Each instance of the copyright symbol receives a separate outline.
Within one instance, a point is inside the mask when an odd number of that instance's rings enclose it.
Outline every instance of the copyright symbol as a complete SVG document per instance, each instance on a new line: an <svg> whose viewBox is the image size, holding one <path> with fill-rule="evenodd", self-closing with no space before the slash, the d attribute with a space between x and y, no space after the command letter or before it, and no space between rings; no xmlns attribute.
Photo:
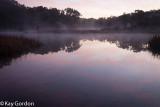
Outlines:
<svg viewBox="0 0 160 107"><path fill-rule="evenodd" d="M4 104L4 102L2 100L0 103L0 106L3 106Z"/></svg>

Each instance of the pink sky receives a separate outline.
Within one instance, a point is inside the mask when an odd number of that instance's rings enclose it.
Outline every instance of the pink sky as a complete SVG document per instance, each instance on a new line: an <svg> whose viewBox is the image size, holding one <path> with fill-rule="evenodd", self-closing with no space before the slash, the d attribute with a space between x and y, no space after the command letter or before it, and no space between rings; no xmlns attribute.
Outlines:
<svg viewBox="0 0 160 107"><path fill-rule="evenodd" d="M124 12L128 13L132 12L137 9L140 9L146 11L148 10L159 9L160 0L17 0L19 3L24 4L27 6L32 6L30 7L39 6L44 6L49 8L52 7L60 9L64 9L68 7L74 8L75 9L79 11L82 15L82 17L89 18L94 17L92 18L106 17L113 16L117 16L123 14Z"/></svg>

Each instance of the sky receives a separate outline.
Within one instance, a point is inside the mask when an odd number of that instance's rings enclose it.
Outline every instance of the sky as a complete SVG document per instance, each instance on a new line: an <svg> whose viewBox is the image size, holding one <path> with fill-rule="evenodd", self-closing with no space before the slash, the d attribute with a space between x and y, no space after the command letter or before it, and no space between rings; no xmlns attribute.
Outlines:
<svg viewBox="0 0 160 107"><path fill-rule="evenodd" d="M103 17L118 16L124 13L129 13L133 12L138 9L146 11L156 9L160 9L160 0L17 0L19 3L24 4L27 6L31 7L38 6L44 6L49 8L51 7L53 8L64 9L68 7L73 8L77 10L81 13L83 18L98 18Z"/></svg>

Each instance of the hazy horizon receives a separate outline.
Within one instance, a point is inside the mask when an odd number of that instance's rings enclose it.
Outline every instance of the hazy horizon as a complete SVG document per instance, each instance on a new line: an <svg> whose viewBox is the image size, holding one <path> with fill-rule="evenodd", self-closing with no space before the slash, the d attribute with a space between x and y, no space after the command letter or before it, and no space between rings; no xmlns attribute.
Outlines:
<svg viewBox="0 0 160 107"><path fill-rule="evenodd" d="M32 1L26 0L15 0L18 1L20 3L30 7L38 6L42 6L50 8L51 7L53 8L64 9L68 7L69 7L73 8L77 10L81 13L83 18L97 18L102 17L117 16L123 14L125 11L125 13L129 13L133 12L138 9L140 10L149 11L147 10L159 9L160 0L140 0L142 1L134 0L129 0L131 1L123 0L87 0L67 0L69 1L61 0L36 0Z"/></svg>

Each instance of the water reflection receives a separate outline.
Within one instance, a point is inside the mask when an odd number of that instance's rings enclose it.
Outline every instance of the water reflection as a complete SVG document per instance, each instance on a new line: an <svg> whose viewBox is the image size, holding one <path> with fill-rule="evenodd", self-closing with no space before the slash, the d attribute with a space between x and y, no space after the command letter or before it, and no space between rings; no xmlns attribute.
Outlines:
<svg viewBox="0 0 160 107"><path fill-rule="evenodd" d="M46 34L48 33L44 34L38 33L40 34L24 34L24 36L31 37L40 40L43 44L44 45L39 48L25 53L26 54L31 53L38 54L42 54L42 55L50 53L50 52L53 53L61 51L72 52L78 50L81 46L80 41L91 40L89 41L97 40L103 42L108 42L112 44L116 44L118 48L126 49L134 52L149 51L155 56L159 56L160 54L159 49L157 49L158 46L153 45L149 47L148 48L148 44L151 44L152 42L156 43L155 42L159 43L159 38L152 37L154 36L150 34L110 34ZM1 68L6 65L10 65L13 59L16 59L20 57L25 54L16 54L16 55L4 57L0 57L0 68ZM154 39L151 39L152 38Z"/></svg>
<svg viewBox="0 0 160 107"><path fill-rule="evenodd" d="M68 38L62 39L58 38L54 38L54 39L49 40L45 43L44 44L42 47L35 52L33 53L42 54L48 54L50 52L56 52L61 51L72 52L80 48L81 46L78 39L76 38Z"/></svg>
<svg viewBox="0 0 160 107"><path fill-rule="evenodd" d="M98 107L159 107L160 105L159 98L160 100L160 77L159 79L160 71L160 62L149 57L150 53L148 54L146 45L150 39L152 35L142 34L114 34L108 35L102 34L72 35L66 35L40 34L36 35L36 34L31 36L35 38L40 40L44 45L39 49L32 51L32 53L27 55L20 58L22 60L14 61L10 66L6 66L0 69L0 100L19 101L34 101L37 107ZM135 41L139 41L136 46L134 46ZM129 45L135 48L128 48ZM30 35L25 35L29 37Z"/></svg>

